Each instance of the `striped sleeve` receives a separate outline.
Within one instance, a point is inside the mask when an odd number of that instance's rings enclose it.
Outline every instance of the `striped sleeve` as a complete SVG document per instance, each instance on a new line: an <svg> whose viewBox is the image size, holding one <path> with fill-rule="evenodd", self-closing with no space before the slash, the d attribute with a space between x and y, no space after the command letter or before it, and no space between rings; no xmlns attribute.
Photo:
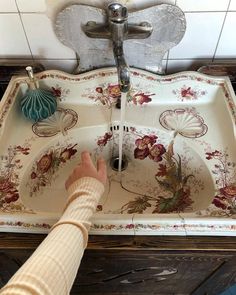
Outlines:
<svg viewBox="0 0 236 295"><path fill-rule="evenodd" d="M75 182L69 187L68 192L69 196L67 204L63 214L59 221L53 226L49 234L32 255L10 280L0 291L0 295L56 295L65 295L69 294L78 270L87 242L88 236L88 232L90 225L90 219L95 211L98 202L104 190L103 184L94 178L84 177Z"/></svg>

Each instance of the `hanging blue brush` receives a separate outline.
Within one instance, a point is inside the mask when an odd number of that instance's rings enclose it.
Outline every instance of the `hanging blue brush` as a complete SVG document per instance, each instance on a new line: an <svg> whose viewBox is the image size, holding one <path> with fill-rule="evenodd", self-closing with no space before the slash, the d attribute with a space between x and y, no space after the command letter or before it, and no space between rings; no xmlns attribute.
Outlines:
<svg viewBox="0 0 236 295"><path fill-rule="evenodd" d="M34 76L32 67L28 66L26 69L29 79L28 85L29 87L25 96L22 98L21 103L21 110L25 117L36 122L40 120L45 119L52 115L56 110L57 108L57 104L55 96L49 91L42 89L39 88L39 84L37 79Z"/></svg>

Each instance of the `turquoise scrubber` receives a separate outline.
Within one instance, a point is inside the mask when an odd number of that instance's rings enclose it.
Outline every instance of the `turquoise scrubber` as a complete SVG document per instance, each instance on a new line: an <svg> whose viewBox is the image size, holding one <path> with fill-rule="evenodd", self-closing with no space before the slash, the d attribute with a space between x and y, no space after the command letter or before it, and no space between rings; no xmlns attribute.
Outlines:
<svg viewBox="0 0 236 295"><path fill-rule="evenodd" d="M21 110L25 117L36 122L40 120L45 119L52 115L56 110L57 108L57 104L56 99L52 92L42 89L39 88L39 84L33 73L32 67L28 66L30 67L26 67L26 70L29 78L29 82L28 84L29 88L27 91L26 95L22 98L21 103Z"/></svg>

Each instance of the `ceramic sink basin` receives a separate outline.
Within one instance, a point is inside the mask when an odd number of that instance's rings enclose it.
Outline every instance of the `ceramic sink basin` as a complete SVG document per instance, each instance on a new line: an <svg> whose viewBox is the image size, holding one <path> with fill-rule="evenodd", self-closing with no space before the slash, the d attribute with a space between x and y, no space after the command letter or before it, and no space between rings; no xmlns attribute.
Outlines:
<svg viewBox="0 0 236 295"><path fill-rule="evenodd" d="M216 78L193 72L184 72L167 76L159 76L140 70L132 69L132 89L128 95L123 139L124 169L120 175L116 170L117 164L114 158L118 156L118 144L120 120L120 111L115 105L120 96L115 68L106 68L75 76L56 71L46 71L37 75L41 87L51 90L58 100L58 110L49 118L36 123L25 119L20 109L20 101L27 89L26 77L12 78L0 106L0 231L35 232L40 233L49 231L50 227L59 219L66 201L65 180L73 168L79 161L81 150L90 150L94 160L101 155L106 159L109 169L109 180L104 194L97 207L97 211L92 221L91 234L194 235L236 235L236 166L235 122L236 118L235 97L229 79L225 77Z"/></svg>

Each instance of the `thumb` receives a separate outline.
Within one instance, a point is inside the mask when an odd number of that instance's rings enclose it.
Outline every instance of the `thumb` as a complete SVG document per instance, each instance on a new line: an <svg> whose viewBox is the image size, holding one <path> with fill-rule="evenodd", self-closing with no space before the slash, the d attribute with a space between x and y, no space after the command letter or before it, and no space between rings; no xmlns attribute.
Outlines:
<svg viewBox="0 0 236 295"><path fill-rule="evenodd" d="M99 158L97 162L97 169L98 173L101 178L101 180L104 184L106 183L107 175L107 168L105 160L103 158Z"/></svg>

